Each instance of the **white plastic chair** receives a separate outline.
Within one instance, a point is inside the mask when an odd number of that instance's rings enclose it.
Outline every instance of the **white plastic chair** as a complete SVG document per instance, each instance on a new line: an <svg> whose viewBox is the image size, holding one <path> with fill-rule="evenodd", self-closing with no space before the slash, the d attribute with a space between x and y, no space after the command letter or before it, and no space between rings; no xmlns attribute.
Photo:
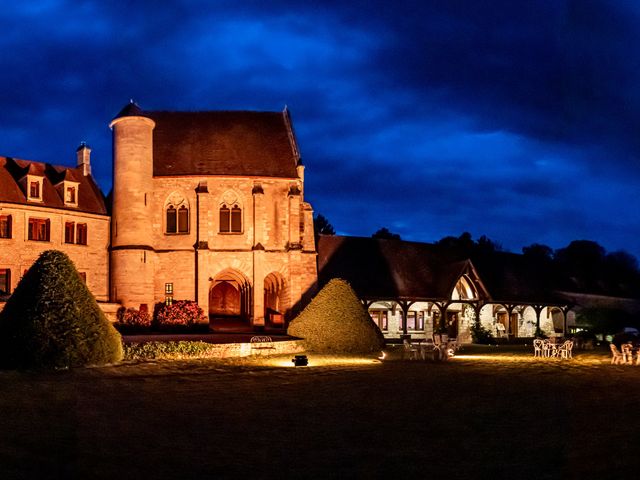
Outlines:
<svg viewBox="0 0 640 480"><path fill-rule="evenodd" d="M410 340L405 338L403 341L403 348L404 346L403 354L403 358L407 358L410 360L415 360L419 359L420 352L418 347L414 346L410 341Z"/></svg>
<svg viewBox="0 0 640 480"><path fill-rule="evenodd" d="M572 356L573 341L567 340L558 348L558 352L560 357L565 359L569 359L573 357Z"/></svg>
<svg viewBox="0 0 640 480"><path fill-rule="evenodd" d="M557 356L557 346L550 341L549 339L545 339L543 342L543 353L545 357L553 357Z"/></svg>
<svg viewBox="0 0 640 480"><path fill-rule="evenodd" d="M533 340L534 352L534 357L542 357L543 355L543 344L544 344L543 340L539 339L535 339Z"/></svg>
<svg viewBox="0 0 640 480"><path fill-rule="evenodd" d="M626 343L621 345L621 351L622 359L624 364L633 364L632 344L628 343Z"/></svg>
<svg viewBox="0 0 640 480"><path fill-rule="evenodd" d="M623 364L624 362L622 355L615 345L611 342L610 347L612 353L612 357L611 364Z"/></svg>

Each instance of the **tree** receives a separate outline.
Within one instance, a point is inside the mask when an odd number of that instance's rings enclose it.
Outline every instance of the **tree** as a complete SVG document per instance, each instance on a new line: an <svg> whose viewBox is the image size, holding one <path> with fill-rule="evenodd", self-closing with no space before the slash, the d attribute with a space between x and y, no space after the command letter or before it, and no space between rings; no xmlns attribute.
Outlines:
<svg viewBox="0 0 640 480"><path fill-rule="evenodd" d="M44 251L26 273L0 314L0 366L12 368L62 368L118 362L122 359L122 346L121 337L105 316L67 255L55 250Z"/></svg>
<svg viewBox="0 0 640 480"><path fill-rule="evenodd" d="M335 235L335 230L327 218L321 214L316 215L313 220L314 222L314 231L316 236L321 235L319 234L326 235Z"/></svg>
<svg viewBox="0 0 640 480"><path fill-rule="evenodd" d="M399 234L393 233L386 228L387 227L383 227L378 230L372 235L372 238L385 239L401 240L401 238Z"/></svg>
<svg viewBox="0 0 640 480"><path fill-rule="evenodd" d="M548 246L541 244L534 243L529 246L522 248L523 255L531 260L535 260L548 262L552 261L553 257L553 250Z"/></svg>

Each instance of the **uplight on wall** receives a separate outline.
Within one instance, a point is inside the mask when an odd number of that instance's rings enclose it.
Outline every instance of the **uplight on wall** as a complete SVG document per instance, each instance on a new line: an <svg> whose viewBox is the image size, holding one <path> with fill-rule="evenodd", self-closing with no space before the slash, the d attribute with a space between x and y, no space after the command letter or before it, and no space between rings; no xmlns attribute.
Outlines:
<svg viewBox="0 0 640 480"><path fill-rule="evenodd" d="M308 366L308 359L306 355L295 355L295 356L291 361L295 364L293 365L297 367L300 366Z"/></svg>

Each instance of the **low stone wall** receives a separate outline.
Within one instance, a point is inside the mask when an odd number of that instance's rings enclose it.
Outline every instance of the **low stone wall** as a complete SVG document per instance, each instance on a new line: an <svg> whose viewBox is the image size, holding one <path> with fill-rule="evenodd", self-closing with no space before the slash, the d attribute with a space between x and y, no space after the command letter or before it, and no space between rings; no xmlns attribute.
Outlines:
<svg viewBox="0 0 640 480"><path fill-rule="evenodd" d="M279 355L300 353L304 351L302 340L289 340L291 341L270 342L252 343L211 344L213 348L211 358L223 358L244 357L256 355L257 356Z"/></svg>
<svg viewBox="0 0 640 480"><path fill-rule="evenodd" d="M137 342L128 341L125 337L125 358L129 360L139 360L162 359L173 360L219 358L217 359L257 356L266 356L296 354L304 352L302 340L291 340L272 342L248 343L209 343L196 340L169 340L165 341L147 340Z"/></svg>

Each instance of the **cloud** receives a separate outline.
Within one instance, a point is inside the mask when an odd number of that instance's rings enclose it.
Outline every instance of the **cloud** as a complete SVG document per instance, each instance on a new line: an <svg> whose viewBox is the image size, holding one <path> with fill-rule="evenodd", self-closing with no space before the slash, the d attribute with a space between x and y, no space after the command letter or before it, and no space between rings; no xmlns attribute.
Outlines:
<svg viewBox="0 0 640 480"><path fill-rule="evenodd" d="M109 2L59 0L31 4L15 2L0 11L0 48L6 53L0 61L1 154L71 164L76 146L84 139L93 147L94 172L105 190L110 189L110 120L131 97L148 109L279 109L289 104L307 171L307 194L317 211L327 215L339 231L368 236L383 225L399 231L405 238L432 240L464 231L487 235L515 250L536 241L561 246L578 237L593 238L612 248L630 248L637 254L639 200L634 192L640 175L640 57L639 11L636 5L595 0L519 2L500 0L488 4L471 0L323 2L319 5L286 2L176 1L151 4L145 1Z"/></svg>

